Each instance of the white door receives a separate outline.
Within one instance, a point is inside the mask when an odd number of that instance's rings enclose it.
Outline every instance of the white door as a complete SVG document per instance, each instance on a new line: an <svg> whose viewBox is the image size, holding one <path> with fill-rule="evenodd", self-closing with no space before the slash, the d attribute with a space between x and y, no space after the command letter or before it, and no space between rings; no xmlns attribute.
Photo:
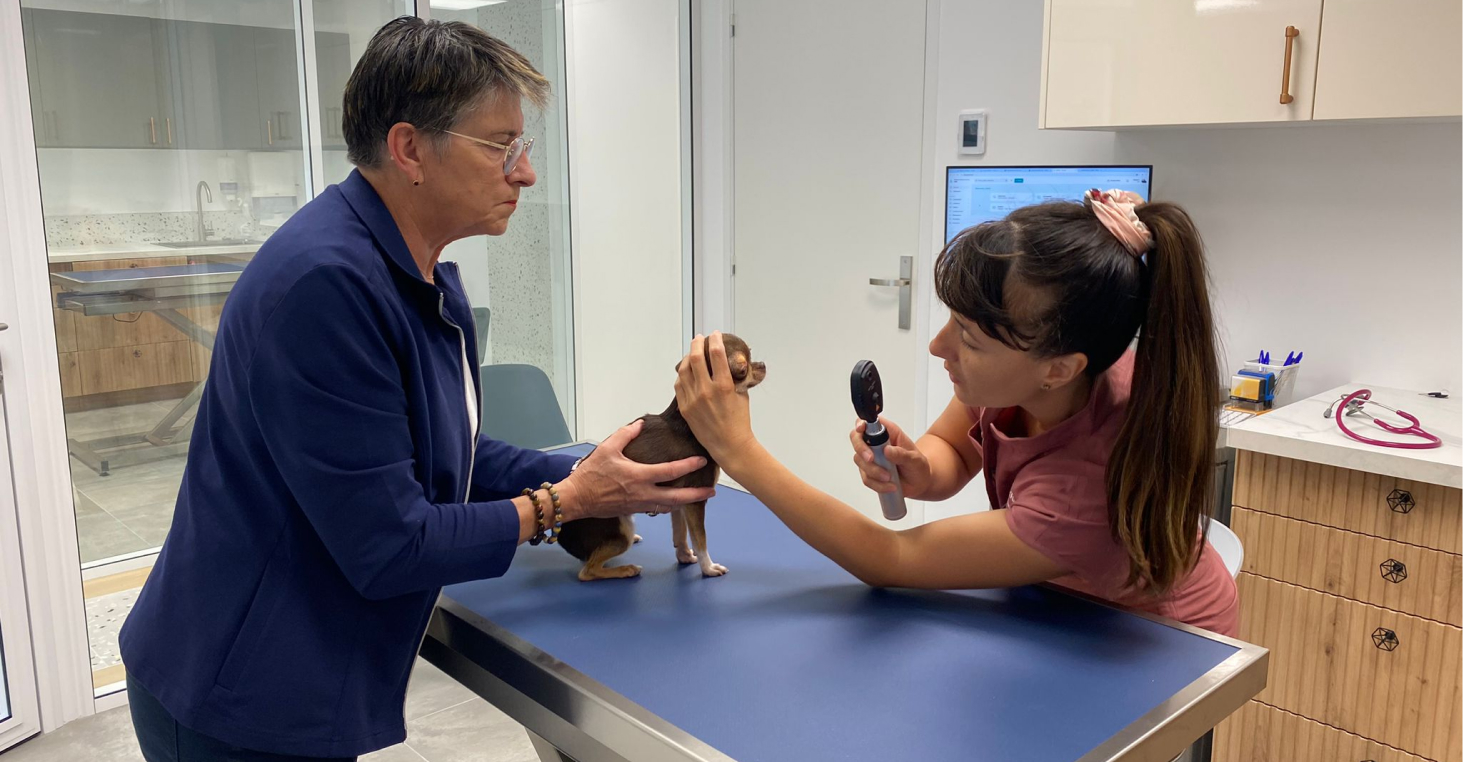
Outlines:
<svg viewBox="0 0 1463 762"><path fill-rule="evenodd" d="M858 359L874 359L882 375L888 416L917 434L924 412L916 409L917 364L926 361L914 328L899 328L899 288L869 285L870 279L898 279L901 257L913 257L914 286L919 289L933 258L919 250L925 23L924 0L854 0L834 4L800 0L736 0L734 51L734 329L768 365L768 380L752 392L754 429L768 449L808 482L876 517L880 515L876 496L860 485L847 436L855 422L848 377ZM924 317L911 314L911 327Z"/></svg>
<svg viewBox="0 0 1463 762"><path fill-rule="evenodd" d="M1463 4L1455 0L1327 0L1324 12L1324 40L1317 70L1314 115L1315 119L1349 119L1379 117L1425 117L1456 116L1463 112L1463 47L1458 30L1463 23Z"/></svg>
<svg viewBox="0 0 1463 762"><path fill-rule="evenodd" d="M1048 0L1043 126L1049 128L1293 121L1311 119L1317 55L1321 31L1321 0L1266 0L1262 2L1142 0L1110 4L1088 0ZM1300 33L1290 41L1289 103L1281 103L1287 46L1286 29L1292 25Z"/></svg>
<svg viewBox="0 0 1463 762"><path fill-rule="evenodd" d="M36 734L40 729L35 672L30 645L30 633L22 575L18 524L10 456L8 430L6 423L3 367L0 367L0 752Z"/></svg>

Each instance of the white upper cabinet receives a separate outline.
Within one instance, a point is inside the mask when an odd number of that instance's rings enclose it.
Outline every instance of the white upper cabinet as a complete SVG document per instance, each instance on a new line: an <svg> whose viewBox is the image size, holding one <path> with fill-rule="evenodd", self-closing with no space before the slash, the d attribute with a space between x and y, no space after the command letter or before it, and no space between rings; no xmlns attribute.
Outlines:
<svg viewBox="0 0 1463 762"><path fill-rule="evenodd" d="M1325 119L1450 116L1462 113L1460 78L1460 0L1046 0L1041 126L1045 128L1108 128L1171 125L1257 124Z"/></svg>
<svg viewBox="0 0 1463 762"><path fill-rule="evenodd" d="M1314 119L1335 119L1454 116L1463 114L1463 48L1460 44L1460 31L1463 27L1463 3L1458 0L1325 0L1324 28L1316 86Z"/></svg>

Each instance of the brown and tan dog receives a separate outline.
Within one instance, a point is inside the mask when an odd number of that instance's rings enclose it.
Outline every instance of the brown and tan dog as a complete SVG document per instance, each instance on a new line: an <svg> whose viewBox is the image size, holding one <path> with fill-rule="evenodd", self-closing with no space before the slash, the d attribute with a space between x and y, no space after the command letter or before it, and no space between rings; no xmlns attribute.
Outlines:
<svg viewBox="0 0 1463 762"><path fill-rule="evenodd" d="M659 485L667 487L712 487L718 482L720 469L695 437L679 410L677 402L673 398L668 408L659 415L645 415L641 433L622 450L630 460L646 464L668 462L698 456L706 458L706 466L678 479ZM630 517L582 519L566 523L561 529L559 544L572 555L583 562L578 578L584 581L633 577L640 573L642 567L631 564L609 567L604 564L623 553L639 540ZM671 510L674 547L678 561L683 564L698 563L704 576L721 576L727 572L726 567L713 563L708 553L705 526L705 505L702 501ZM765 364L751 361L750 349L744 341L732 334L723 334L730 374L737 390L742 393L761 383L766 375ZM687 544L688 530L692 546Z"/></svg>

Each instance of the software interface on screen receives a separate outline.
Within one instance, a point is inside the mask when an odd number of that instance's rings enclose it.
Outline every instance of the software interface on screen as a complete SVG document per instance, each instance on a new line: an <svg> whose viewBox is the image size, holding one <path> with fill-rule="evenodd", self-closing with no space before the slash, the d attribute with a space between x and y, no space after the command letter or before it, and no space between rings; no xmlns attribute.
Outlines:
<svg viewBox="0 0 1463 762"><path fill-rule="evenodd" d="M1050 200L1081 200L1085 191L1093 188L1104 190L1118 189L1136 192L1146 200L1150 196L1151 168L1144 166L1109 166L1105 167L950 167L947 172L946 215L946 241L966 228L983 222L1002 218L1015 209Z"/></svg>

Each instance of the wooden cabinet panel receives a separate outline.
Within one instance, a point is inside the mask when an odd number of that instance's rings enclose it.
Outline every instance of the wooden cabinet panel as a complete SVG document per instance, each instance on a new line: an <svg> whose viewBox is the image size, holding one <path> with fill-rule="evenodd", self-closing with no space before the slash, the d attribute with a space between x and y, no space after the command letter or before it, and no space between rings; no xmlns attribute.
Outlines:
<svg viewBox="0 0 1463 762"><path fill-rule="evenodd" d="M1233 500L1236 506L1457 554L1463 547L1463 490L1246 451L1238 452Z"/></svg>
<svg viewBox="0 0 1463 762"><path fill-rule="evenodd" d="M196 380L197 375L189 344L184 342L159 343L81 351L75 353L79 362L83 394L96 394L172 384Z"/></svg>
<svg viewBox="0 0 1463 762"><path fill-rule="evenodd" d="M1244 573L1238 578L1242 606L1240 639L1271 649L1269 684L1257 700L1371 740L1434 760L1457 760L1463 753L1463 731L1460 727L1460 656L1463 652L1463 632L1458 628Z"/></svg>
<svg viewBox="0 0 1463 762"><path fill-rule="evenodd" d="M1213 762L1428 762L1423 758L1382 745L1356 735L1303 718L1256 701L1251 701L1215 730Z"/></svg>
<svg viewBox="0 0 1463 762"><path fill-rule="evenodd" d="M1246 572L1457 626L1463 623L1463 556L1442 552L1235 507L1231 525L1245 547L1244 568Z"/></svg>
<svg viewBox="0 0 1463 762"><path fill-rule="evenodd" d="M1317 67L1314 119L1347 119L1388 117L1438 117L1463 115L1463 43L1458 32L1463 23L1463 4L1455 0L1326 0L1324 12L1324 39Z"/></svg>
<svg viewBox="0 0 1463 762"><path fill-rule="evenodd" d="M60 377L60 382L63 398L75 397L82 394L82 378L77 353L72 351L58 353L58 361Z"/></svg>

